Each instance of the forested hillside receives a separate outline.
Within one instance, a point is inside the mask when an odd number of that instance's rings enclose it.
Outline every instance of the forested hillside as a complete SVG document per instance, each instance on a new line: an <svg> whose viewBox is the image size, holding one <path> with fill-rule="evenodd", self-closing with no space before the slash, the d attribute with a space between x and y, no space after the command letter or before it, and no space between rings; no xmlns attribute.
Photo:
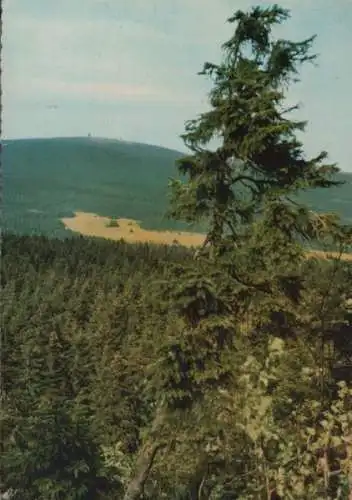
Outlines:
<svg viewBox="0 0 352 500"><path fill-rule="evenodd" d="M181 153L159 147L111 140L88 138L58 138L56 139L30 139L11 141L5 141L1 159L4 181L4 202L3 218L4 227L8 230L23 234L44 234L50 236L68 237L75 234L65 230L60 218L72 216L75 211L94 213L104 216L135 219L143 222L143 226L149 229L189 229L186 224L165 217L168 207L168 183L170 178L178 175L175 168L175 161L182 157ZM316 209L327 212L336 212L347 222L352 220L352 174L344 173L336 173L337 178L346 184L333 188L327 198L325 191L320 189L299 195L303 201ZM199 230L205 228L196 224L195 228Z"/></svg>
<svg viewBox="0 0 352 500"><path fill-rule="evenodd" d="M131 144L119 141L90 138L59 138L57 139L35 139L7 141L2 153L2 160L5 190L4 195L4 224L8 230L23 234L36 233L64 237L69 236L60 219L71 215L76 211L92 212L102 215L124 217L143 221L147 226L158 229L183 226L164 218L167 205L167 185L169 177L175 174L175 162L182 154L167 149L140 144Z"/></svg>
<svg viewBox="0 0 352 500"><path fill-rule="evenodd" d="M186 124L183 139L190 153L177 161L178 178L170 182L170 216L177 222L206 225L207 232L202 246L192 250L176 246L154 246L80 237L64 239L4 232L2 244L1 290L3 309L3 339L1 347L1 419L0 490L13 500L352 500L352 262L335 259L306 258L305 245L331 244L341 252L352 243L352 226L335 215L317 212L298 200L302 190L333 192L339 168L329 161L326 151L309 159L297 137L306 125L293 119L285 107L287 87L295 81L302 65L315 60L312 38L298 42L273 38L272 29L289 18L289 12L277 5L236 12L228 21L234 28L233 37L223 45L223 57L219 64L205 63L202 74L212 81L208 110ZM215 151L208 146L214 137L220 138L220 146Z"/></svg>

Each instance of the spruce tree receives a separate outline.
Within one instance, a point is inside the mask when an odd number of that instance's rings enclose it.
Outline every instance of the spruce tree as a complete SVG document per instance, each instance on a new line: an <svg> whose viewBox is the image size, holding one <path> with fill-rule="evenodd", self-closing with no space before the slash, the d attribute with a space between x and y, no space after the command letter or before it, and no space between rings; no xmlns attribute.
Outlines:
<svg viewBox="0 0 352 500"><path fill-rule="evenodd" d="M185 372L196 362L198 373L193 379L192 388L196 388L195 379L205 380L213 374L212 362L213 356L206 347L208 343L214 345L215 330L219 333L230 322L233 337L237 336L241 313L247 309L253 327L257 325L283 331L282 324L295 323L297 305L303 285L299 270L303 256L302 239L316 239L327 234L341 236L343 232L336 217L330 214L317 214L297 202L295 198L300 189L327 188L338 183L333 177L339 169L334 165L326 163L327 153L323 152L312 158L306 158L302 142L297 138L298 132L304 131L306 123L289 117L297 106L287 108L286 97L288 86L297 81L301 64L315 61L316 55L311 51L315 36L298 42L274 38L273 29L289 18L289 11L275 5L267 8L254 7L247 13L238 10L228 21L235 26L234 34L223 46L224 57L220 64L205 63L202 73L212 79L213 86L209 96L211 109L187 123L183 139L191 154L179 160L179 170L187 179L172 182L173 204L171 215L193 223L203 221L208 225L206 244L211 250L204 252L197 285L193 274L184 269L173 282L174 290L184 289L178 292L178 303L183 292L183 301L194 306L192 316L197 318L196 298L205 280L205 273L221 275L213 302L224 303L221 313L216 313L216 322L212 320L212 330L203 328L204 321L201 317L198 324L188 328L194 334L200 327L202 340L191 341L191 336L180 332L174 350L183 363L178 363L178 379L186 379ZM218 351L234 343L229 341L215 347L217 359L222 359ZM208 144L215 138L221 143L214 152ZM166 366L171 368L169 346L168 351ZM224 378L219 376L214 383L222 384ZM222 362L218 373L226 371ZM194 290L193 300L189 298L190 289Z"/></svg>
<svg viewBox="0 0 352 500"><path fill-rule="evenodd" d="M289 11L275 5L267 8L254 7L247 13L238 10L228 21L235 25L234 34L223 46L224 59L218 64L206 63L201 74L210 78L213 84L209 97L210 109L187 123L183 140L190 153L179 160L178 169L184 180L171 181L172 207L169 214L174 218L192 223L206 223L207 235L200 257L192 268L181 266L169 279L170 295L164 294L175 319L165 331L165 340L159 348L159 360L154 366L152 381L157 393L154 427L139 456L124 500L137 500L142 495L145 482L153 463L158 445L163 446L161 436L164 432L164 424L172 421L172 415L194 415L194 422L201 420L209 427L209 435L215 431L213 413L206 403L236 378L236 368L247 355L239 345L245 310L249 313L252 325L264 325L272 320L272 313L280 312L283 317L294 316L295 305L299 301L301 284L298 269L303 257L302 238L310 240L329 234L343 237L343 233L335 216L315 213L297 202L296 196L301 190L328 187L338 184L333 176L339 171L336 165L327 163L327 152L308 159L297 134L305 130L306 122L294 119L292 114L299 107L286 105L287 88L297 80L301 64L315 61L316 55L311 51L315 36L298 42L274 38L273 29L289 18ZM199 448L199 459L206 464L203 442ZM214 139L220 144L217 148L210 147Z"/></svg>
<svg viewBox="0 0 352 500"><path fill-rule="evenodd" d="M335 165L326 163L327 155L325 151L312 158L307 158L297 134L305 130L306 122L294 119L292 113L298 109L298 105L288 106L286 102L287 90L290 84L298 81L299 70L302 64L315 61L316 55L311 51L315 36L298 42L273 38L273 28L289 18L289 11L275 5L268 8L254 7L247 13L238 10L227 22L235 25L234 35L223 45L223 60L218 64L206 63L200 74L210 78L213 84L209 96L210 109L187 123L183 141L191 153L180 159L178 167L180 173L186 177L186 181L175 180L171 182L173 197L172 217L190 222L205 221L208 227L206 244L218 250L229 242L231 248L238 243L244 228L270 208L272 222L306 236L316 234L317 216L295 202L294 197L299 190L320 187L326 188L338 183L332 177L338 170ZM215 151L208 145L215 139L220 145ZM325 218L331 225L334 220Z"/></svg>

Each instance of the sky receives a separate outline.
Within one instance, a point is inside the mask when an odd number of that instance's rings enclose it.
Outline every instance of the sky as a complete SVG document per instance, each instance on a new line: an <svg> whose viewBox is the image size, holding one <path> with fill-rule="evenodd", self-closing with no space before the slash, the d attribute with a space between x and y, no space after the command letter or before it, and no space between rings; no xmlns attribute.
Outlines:
<svg viewBox="0 0 352 500"><path fill-rule="evenodd" d="M229 0L4 0L2 54L2 138L92 136L121 139L159 145L183 151L184 147L181 138L186 120L194 118L207 109L207 94L211 85L204 77L197 75L206 60L216 63L221 61L221 44L231 36L233 28L226 20L238 9L247 9L254 5L269 5L265 1ZM298 40L317 34L314 50L320 55L316 66L306 66L301 73L301 81L289 91L288 102L302 104L297 116L309 122L303 140L307 154L313 155L327 149L333 162L337 162L342 170L352 171L349 148L352 137L352 100L350 95L352 70L350 51L352 46L352 0L281 0L280 5L291 9L291 19L278 29L277 36Z"/></svg>

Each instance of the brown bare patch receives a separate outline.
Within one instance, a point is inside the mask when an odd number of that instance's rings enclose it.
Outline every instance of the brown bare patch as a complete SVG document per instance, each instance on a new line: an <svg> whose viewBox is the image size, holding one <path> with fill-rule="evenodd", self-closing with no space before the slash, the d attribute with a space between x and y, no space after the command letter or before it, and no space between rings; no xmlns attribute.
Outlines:
<svg viewBox="0 0 352 500"><path fill-rule="evenodd" d="M205 234L191 232L147 230L140 227L140 221L136 221L131 219L115 219L119 227L109 226L112 219L94 214L82 212L75 212L74 217L61 219L66 228L84 235L89 236L100 237L113 240L118 240L123 239L127 242L133 243L142 242L148 242L171 245L176 243L183 246L190 247L195 247L199 246L205 241ZM326 259L339 258L346 261L352 261L352 253L344 253L340 255L338 252L310 251L306 253L308 258L318 257Z"/></svg>
<svg viewBox="0 0 352 500"><path fill-rule="evenodd" d="M177 239L177 244L189 247L198 246L202 244L206 236L199 233L185 232L163 231L147 230L140 227L140 221L136 221L129 219L115 219L119 227L109 226L111 219L107 217L102 217L95 214L80 212L76 212L74 217L61 219L66 228L84 235L89 236L101 237L113 240L118 240L123 239L127 242L135 243L138 242L150 242L160 244L166 244L170 245L174 244Z"/></svg>

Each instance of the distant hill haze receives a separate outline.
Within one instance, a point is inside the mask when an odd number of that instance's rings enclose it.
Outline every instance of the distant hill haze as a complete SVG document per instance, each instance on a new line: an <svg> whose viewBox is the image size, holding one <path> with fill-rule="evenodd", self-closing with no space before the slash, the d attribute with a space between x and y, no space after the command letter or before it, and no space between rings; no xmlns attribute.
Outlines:
<svg viewBox="0 0 352 500"><path fill-rule="evenodd" d="M52 236L69 236L61 219L73 216L75 212L84 212L97 214L101 216L131 219L141 221L143 227L158 230L196 230L184 224L166 219L165 214L168 204L168 192L167 185L169 178L177 176L175 161L182 156L180 152L149 145L115 140L88 137L80 138L28 139L3 141L2 160L4 184L3 201L3 227L8 230L20 233L40 233ZM301 194L301 200L315 210L339 213L344 221L352 224L352 173L339 173L337 179L345 181L345 185L325 190L319 189Z"/></svg>

